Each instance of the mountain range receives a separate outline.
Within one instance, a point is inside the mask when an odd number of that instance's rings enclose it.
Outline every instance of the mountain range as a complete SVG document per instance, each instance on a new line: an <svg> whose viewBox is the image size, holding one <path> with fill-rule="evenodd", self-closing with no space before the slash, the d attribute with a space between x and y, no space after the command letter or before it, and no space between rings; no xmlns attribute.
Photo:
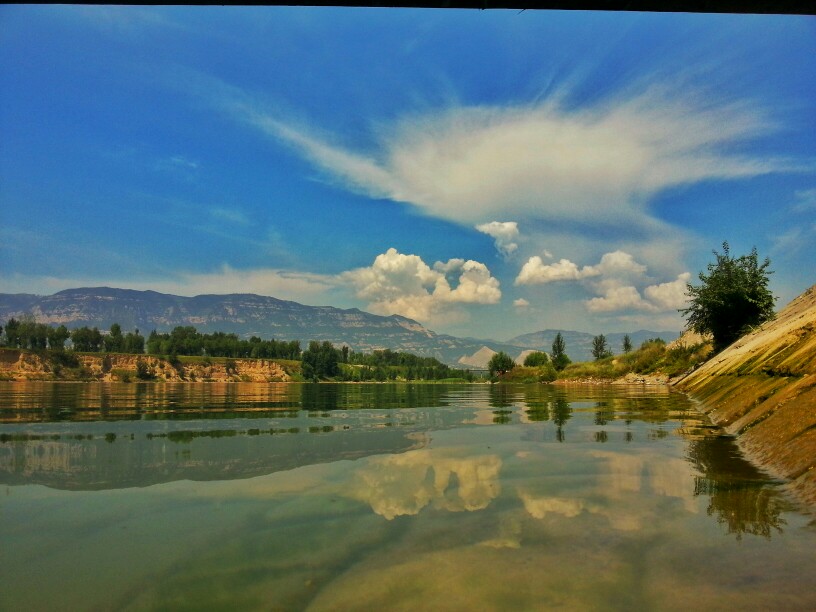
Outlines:
<svg viewBox="0 0 816 612"><path fill-rule="evenodd" d="M416 321L397 315L381 316L354 309L341 309L329 306L310 306L266 296L251 294L205 295L187 297L137 290L98 287L69 289L47 296L28 294L0 294L0 323L30 314L38 322L56 325L63 324L70 328L89 326L106 330L114 323L119 323L124 331L139 329L144 335L152 330L169 331L178 326L193 326L202 333L224 332L246 337L256 336L267 339L300 340L303 347L310 340L328 340L336 345L347 344L352 350L364 352L387 348L436 358L451 365L481 367L493 352L504 351L515 358L530 350L549 351L556 333L560 332L565 340L568 354L574 361L590 360L593 334L561 330L546 330L519 336L505 342L438 334ZM680 334L675 331L655 332L643 330L629 334L634 346L646 339L660 336L668 342ZM607 341L612 351L619 352L623 334L607 334Z"/></svg>

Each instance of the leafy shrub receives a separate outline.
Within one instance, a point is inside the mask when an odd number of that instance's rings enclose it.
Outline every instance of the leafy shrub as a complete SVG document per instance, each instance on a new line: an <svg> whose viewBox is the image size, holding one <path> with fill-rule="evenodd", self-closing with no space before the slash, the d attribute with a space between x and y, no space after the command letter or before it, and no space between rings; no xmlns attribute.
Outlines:
<svg viewBox="0 0 816 612"><path fill-rule="evenodd" d="M543 366L550 363L549 356L543 352L537 351L529 354L525 357L523 365L527 367L536 367Z"/></svg>
<svg viewBox="0 0 816 612"><path fill-rule="evenodd" d="M81 365L78 358L72 351L56 350L52 350L49 355L50 360L53 365L58 365L69 368L77 368Z"/></svg>
<svg viewBox="0 0 816 612"><path fill-rule="evenodd" d="M136 364L136 377L141 380L149 380L155 377L150 368L147 363L141 359L137 359Z"/></svg>

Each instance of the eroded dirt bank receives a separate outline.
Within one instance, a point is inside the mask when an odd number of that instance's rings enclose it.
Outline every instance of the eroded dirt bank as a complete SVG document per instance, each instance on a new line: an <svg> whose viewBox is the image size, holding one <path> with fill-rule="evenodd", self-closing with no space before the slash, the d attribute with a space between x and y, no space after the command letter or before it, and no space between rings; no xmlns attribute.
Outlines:
<svg viewBox="0 0 816 612"><path fill-rule="evenodd" d="M178 362L174 364L166 359L146 355L104 354L94 355L78 354L76 367L66 366L46 356L14 349L0 349L0 378L7 380L51 380L130 381L138 380L138 362L142 362L146 380L167 381L246 382L284 382L292 379L278 362L260 359L201 360L194 362Z"/></svg>
<svg viewBox="0 0 816 612"><path fill-rule="evenodd" d="M816 509L816 285L795 299L778 314L775 320L767 323L715 356L694 372L673 384L700 400L703 408L716 423L724 426L728 432L736 435L740 446L749 457L775 475L789 480L792 492Z"/></svg>

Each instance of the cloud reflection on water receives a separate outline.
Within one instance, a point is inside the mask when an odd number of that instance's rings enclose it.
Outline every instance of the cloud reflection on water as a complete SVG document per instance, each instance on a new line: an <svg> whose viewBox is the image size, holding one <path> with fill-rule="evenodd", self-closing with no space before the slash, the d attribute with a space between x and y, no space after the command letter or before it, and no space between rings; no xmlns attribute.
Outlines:
<svg viewBox="0 0 816 612"><path fill-rule="evenodd" d="M458 457L445 449L420 449L396 455L377 456L366 460L366 464L355 473L350 489L350 496L370 504L373 511L389 520L405 515L415 515L428 505L454 512L480 510L486 508L501 492L499 476L503 461L496 454L475 456Z"/></svg>

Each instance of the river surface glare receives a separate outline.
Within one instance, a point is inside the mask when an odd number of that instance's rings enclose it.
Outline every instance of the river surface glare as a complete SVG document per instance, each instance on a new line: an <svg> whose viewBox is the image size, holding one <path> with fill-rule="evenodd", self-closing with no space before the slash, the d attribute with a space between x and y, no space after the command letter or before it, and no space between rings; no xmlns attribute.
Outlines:
<svg viewBox="0 0 816 612"><path fill-rule="evenodd" d="M660 388L605 386L391 384L41 383L0 382L0 610L549 610L816 610L816 521L786 495L784 487L745 461L731 438L709 423L686 396Z"/></svg>

